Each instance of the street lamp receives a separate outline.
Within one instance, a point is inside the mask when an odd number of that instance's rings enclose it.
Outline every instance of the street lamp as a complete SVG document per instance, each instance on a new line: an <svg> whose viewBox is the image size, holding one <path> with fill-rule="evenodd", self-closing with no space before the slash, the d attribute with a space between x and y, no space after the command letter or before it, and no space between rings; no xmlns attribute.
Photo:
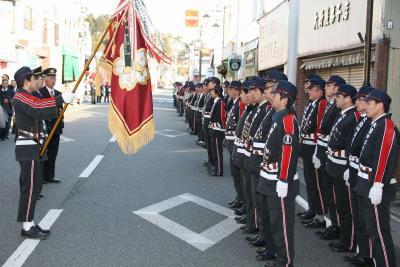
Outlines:
<svg viewBox="0 0 400 267"><path fill-rule="evenodd" d="M203 27L203 23L201 23L200 28L200 42L199 59L199 82L201 82L202 70L202 35ZM206 22L210 17L211 16L206 13L207 14L203 15L203 22Z"/></svg>

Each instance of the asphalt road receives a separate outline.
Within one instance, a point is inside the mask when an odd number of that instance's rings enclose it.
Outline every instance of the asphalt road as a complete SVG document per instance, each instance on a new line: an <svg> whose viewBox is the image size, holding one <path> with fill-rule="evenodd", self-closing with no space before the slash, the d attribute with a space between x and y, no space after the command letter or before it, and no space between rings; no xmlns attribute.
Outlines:
<svg viewBox="0 0 400 267"><path fill-rule="evenodd" d="M255 250L247 245L241 232L233 222L231 211L227 209L227 204L234 196L232 178L228 176L228 158L225 154L225 177L208 177L202 163L206 156L205 150L195 145L194 138L186 132L186 125L172 108L172 91L164 89L156 91L154 99L156 127L157 133L154 141L132 156L122 154L107 128L107 104L74 106L66 115L66 125L57 163L57 178L62 179L62 183L57 185L45 185L43 192L46 197L38 202L35 221L39 222L51 209L60 214L54 218L52 233L48 239L33 245L19 236L20 226L15 222L18 199L18 166L14 159L14 146L11 140L0 144L0 264L13 262L13 266L67 266L264 266L255 257ZM346 266L341 259L344 255L331 252L324 241L319 240L315 234L296 223L296 266ZM398 221L392 220L393 235L398 249L400 240L400 225ZM91 173L82 174L95 158L101 160Z"/></svg>

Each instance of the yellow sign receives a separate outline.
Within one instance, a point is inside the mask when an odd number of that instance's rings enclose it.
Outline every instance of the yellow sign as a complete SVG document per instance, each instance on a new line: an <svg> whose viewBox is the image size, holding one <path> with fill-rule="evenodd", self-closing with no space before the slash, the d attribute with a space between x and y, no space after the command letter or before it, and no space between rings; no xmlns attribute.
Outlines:
<svg viewBox="0 0 400 267"><path fill-rule="evenodd" d="M185 13L185 23L186 27L198 27L199 25L199 11L197 10L186 10Z"/></svg>

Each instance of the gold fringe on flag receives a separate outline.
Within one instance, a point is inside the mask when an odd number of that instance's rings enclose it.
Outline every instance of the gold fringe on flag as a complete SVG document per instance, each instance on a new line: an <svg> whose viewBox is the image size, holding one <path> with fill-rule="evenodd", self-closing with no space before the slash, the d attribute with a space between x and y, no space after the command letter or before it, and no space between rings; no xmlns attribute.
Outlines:
<svg viewBox="0 0 400 267"><path fill-rule="evenodd" d="M130 133L124 123L120 118L115 108L114 108L112 99L110 96L109 121L109 129L116 138L118 144L124 154L133 154L140 150L144 146L150 142L154 139L155 128L153 116L152 116L147 120L143 122L141 126L137 129Z"/></svg>

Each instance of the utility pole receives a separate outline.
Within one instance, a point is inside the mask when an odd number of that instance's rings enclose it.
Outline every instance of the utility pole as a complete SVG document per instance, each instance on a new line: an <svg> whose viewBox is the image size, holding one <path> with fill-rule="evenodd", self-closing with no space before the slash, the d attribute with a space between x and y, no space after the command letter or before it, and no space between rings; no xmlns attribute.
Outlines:
<svg viewBox="0 0 400 267"><path fill-rule="evenodd" d="M365 39L364 48L364 64L363 68L364 74L364 79L363 86L370 85L370 71L371 51L372 27L373 13L373 0L367 0L367 6L366 27Z"/></svg>
<svg viewBox="0 0 400 267"><path fill-rule="evenodd" d="M202 31L203 25L201 25L200 30L200 40L199 57L199 82L201 82L202 70Z"/></svg>

